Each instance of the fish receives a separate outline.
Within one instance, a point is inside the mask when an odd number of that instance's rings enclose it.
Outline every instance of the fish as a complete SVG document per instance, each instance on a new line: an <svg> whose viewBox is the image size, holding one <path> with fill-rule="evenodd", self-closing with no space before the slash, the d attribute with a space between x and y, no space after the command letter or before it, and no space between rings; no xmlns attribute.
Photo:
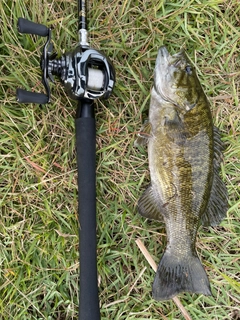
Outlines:
<svg viewBox="0 0 240 320"><path fill-rule="evenodd" d="M166 227L167 243L156 272L152 287L152 296L156 301L168 300L183 292L212 295L209 280L205 270L199 259L196 249L196 242L197 232L200 225L207 226L214 226L219 225L226 215L228 204L228 199L226 186L220 176L220 167L223 160L223 145L218 128L214 126L209 102L200 83L194 67L183 50L172 55L168 51L165 45L158 50L154 73L154 81L151 93L149 112L149 118L140 130L134 145L148 146L148 158L151 183L143 193L137 203L137 207L141 216L153 220L163 221Z"/></svg>

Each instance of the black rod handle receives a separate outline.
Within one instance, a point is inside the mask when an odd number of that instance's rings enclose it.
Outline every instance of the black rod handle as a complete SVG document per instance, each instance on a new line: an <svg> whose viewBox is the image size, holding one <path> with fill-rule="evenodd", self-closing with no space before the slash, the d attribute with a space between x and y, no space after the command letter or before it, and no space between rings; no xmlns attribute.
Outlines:
<svg viewBox="0 0 240 320"><path fill-rule="evenodd" d="M33 22L24 18L18 18L18 29L20 33L33 34L45 37L46 36L48 36L49 32L49 28L48 28L44 25L36 23Z"/></svg>
<svg viewBox="0 0 240 320"><path fill-rule="evenodd" d="M82 99L79 103L79 107L76 122L76 139L77 155L78 177L78 208L80 228L79 235L80 265L80 284L79 307L79 320L100 320L100 314L98 292L97 269L97 262L96 251L97 247L96 232L96 128L94 114L94 104L92 100Z"/></svg>
<svg viewBox="0 0 240 320"><path fill-rule="evenodd" d="M33 92L18 88L17 91L16 96L17 94L17 101L20 103L30 103L45 104L49 102L49 97L46 95L42 93L39 93Z"/></svg>

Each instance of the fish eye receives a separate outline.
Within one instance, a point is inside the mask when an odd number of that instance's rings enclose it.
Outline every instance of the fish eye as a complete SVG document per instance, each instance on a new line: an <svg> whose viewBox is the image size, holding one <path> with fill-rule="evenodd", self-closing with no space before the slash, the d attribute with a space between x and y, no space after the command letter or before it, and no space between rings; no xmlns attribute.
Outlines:
<svg viewBox="0 0 240 320"><path fill-rule="evenodd" d="M190 75L192 74L192 67L189 65L188 64L185 68L186 73Z"/></svg>

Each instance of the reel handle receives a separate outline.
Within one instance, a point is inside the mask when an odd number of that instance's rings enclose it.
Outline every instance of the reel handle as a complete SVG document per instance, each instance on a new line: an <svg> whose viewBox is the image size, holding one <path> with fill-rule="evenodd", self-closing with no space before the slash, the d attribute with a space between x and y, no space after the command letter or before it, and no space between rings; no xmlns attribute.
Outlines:
<svg viewBox="0 0 240 320"><path fill-rule="evenodd" d="M44 25L36 23L35 23L24 18L19 18L18 21L18 31L21 33L37 35L44 37L48 36L49 32L49 28L48 28Z"/></svg>
<svg viewBox="0 0 240 320"><path fill-rule="evenodd" d="M20 103L30 103L45 104L49 102L49 97L46 95L42 93L39 93L33 92L18 88L17 91L17 101Z"/></svg>

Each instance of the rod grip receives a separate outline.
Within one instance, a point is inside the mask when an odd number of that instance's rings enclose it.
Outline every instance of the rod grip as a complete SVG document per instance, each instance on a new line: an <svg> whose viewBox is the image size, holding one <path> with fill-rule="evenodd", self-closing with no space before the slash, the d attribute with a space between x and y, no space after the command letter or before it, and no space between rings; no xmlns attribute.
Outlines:
<svg viewBox="0 0 240 320"><path fill-rule="evenodd" d="M33 22L24 18L18 18L18 29L20 33L32 34L37 35L44 37L48 36L49 32L49 28L48 28L44 25L36 23Z"/></svg>
<svg viewBox="0 0 240 320"><path fill-rule="evenodd" d="M39 93L33 92L18 88L17 91L17 101L20 103L32 103L41 104L45 104L49 102L49 100L48 96L42 93Z"/></svg>
<svg viewBox="0 0 240 320"><path fill-rule="evenodd" d="M79 307L79 320L100 320L100 314L98 292L97 269L97 263L96 252L97 248L96 229L96 128L94 116L92 110L93 106L93 102L85 101L84 99L79 102L81 105L80 117L76 119L76 140L77 154L78 176L78 208L80 228L79 237L80 263L80 284Z"/></svg>

